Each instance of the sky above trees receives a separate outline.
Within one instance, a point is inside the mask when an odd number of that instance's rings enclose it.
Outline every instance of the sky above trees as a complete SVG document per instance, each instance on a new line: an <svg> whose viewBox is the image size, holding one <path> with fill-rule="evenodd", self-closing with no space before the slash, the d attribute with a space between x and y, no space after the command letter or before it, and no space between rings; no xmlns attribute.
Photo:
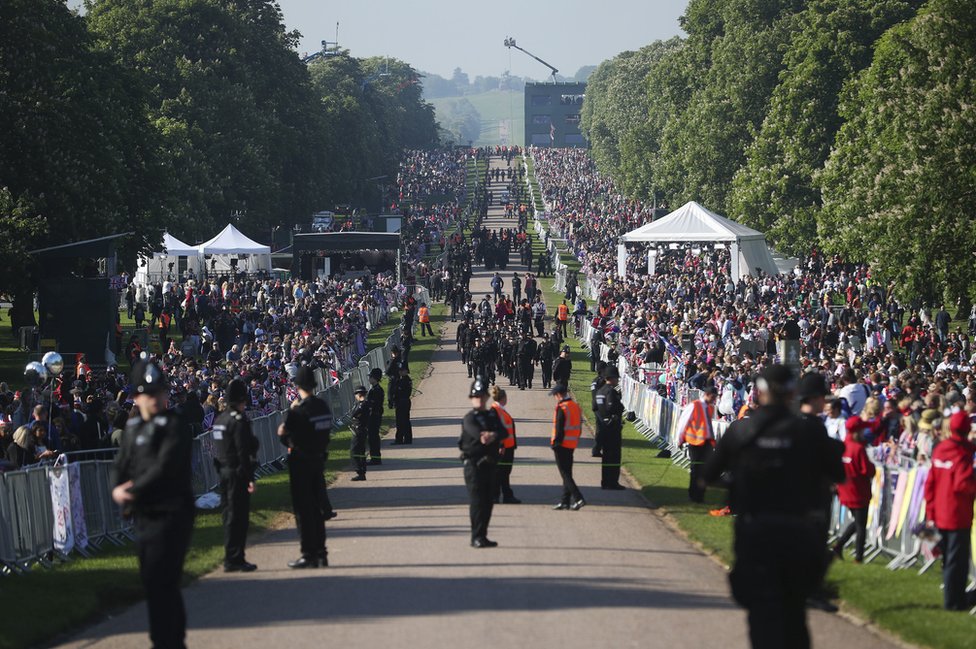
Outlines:
<svg viewBox="0 0 976 649"><path fill-rule="evenodd" d="M656 39L666 39L681 33L678 19L687 5L687 0L603 0L596 5L590 0L563 0L559 2L525 2L521 0L497 0L471 3L452 0L414 0L405 3L386 0L359 0L355 2L322 2L318 0L280 0L286 27L302 33L298 52L313 52L319 49L321 40L335 41L335 27L339 20L339 43L356 57L391 56L410 63L414 68L450 77L455 67L460 67L471 76L497 76L507 69L512 75L543 79L549 74L545 67L520 52L503 47L505 37L514 37L520 45L558 68L562 74L570 78L583 65L594 65L627 49L637 49Z"/></svg>

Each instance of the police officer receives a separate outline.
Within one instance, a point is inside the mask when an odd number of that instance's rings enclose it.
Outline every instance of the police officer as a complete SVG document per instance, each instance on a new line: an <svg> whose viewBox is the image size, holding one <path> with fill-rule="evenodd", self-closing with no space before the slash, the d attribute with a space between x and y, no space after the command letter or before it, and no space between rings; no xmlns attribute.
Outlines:
<svg viewBox="0 0 976 649"><path fill-rule="evenodd" d="M370 416L369 411L369 405L366 399L368 390L363 386L359 386L354 391L355 404L350 414L351 441L350 446L350 457L357 475L351 481L364 481L366 477L366 450L368 421Z"/></svg>
<svg viewBox="0 0 976 649"><path fill-rule="evenodd" d="M602 467L601 488L609 490L622 490L626 488L619 484L621 457L622 453L622 430L624 409L620 395L616 388L620 377L618 369L609 365L604 371L605 384L596 391L595 399L597 408L596 417L600 424L602 449Z"/></svg>
<svg viewBox="0 0 976 649"><path fill-rule="evenodd" d="M556 384L560 383L568 386L570 380L572 368L572 362L570 356L570 349L568 345L564 345L561 349L559 356L554 361L552 373L552 379Z"/></svg>
<svg viewBox="0 0 976 649"><path fill-rule="evenodd" d="M500 443L508 435L495 410L487 406L488 396L488 381L483 377L478 377L471 385L468 395L473 409L463 417L460 439L458 443L464 467L464 477L470 500L471 546L477 548L497 547L497 543L486 538L493 505L494 488Z"/></svg>
<svg viewBox="0 0 976 649"><path fill-rule="evenodd" d="M292 502L300 538L301 557L288 563L288 567L296 569L313 568L328 565L326 546L324 458L330 441L332 422L332 414L327 403L314 395L316 382L313 370L307 366L302 366L297 372L293 380L300 397L286 413L284 421L279 427L277 433L281 442L290 449L288 461Z"/></svg>
<svg viewBox="0 0 976 649"><path fill-rule="evenodd" d="M556 401L551 439L551 447L554 453L558 470L563 483L563 491L561 501L552 509L561 510L569 509L578 510L586 504L584 499L573 478L572 472L574 451L578 444L582 426L582 416L580 406L568 395L568 387L562 383L556 383L549 393Z"/></svg>
<svg viewBox="0 0 976 649"><path fill-rule="evenodd" d="M606 383L604 376L607 364L601 360L597 367L597 372L590 386L591 396L591 408L594 414L595 427L594 436L594 444L591 453L593 457L602 457L602 421L598 414L597 393Z"/></svg>
<svg viewBox="0 0 976 649"><path fill-rule="evenodd" d="M552 388L552 372L556 349L550 340L549 334L544 334L542 343L538 345L537 360L541 368L542 388L547 389Z"/></svg>
<svg viewBox="0 0 976 649"><path fill-rule="evenodd" d="M369 378L370 387L366 399L368 405L369 415L367 422L367 435L369 450L369 465L381 465L381 459L380 429L384 408L385 394L380 384L383 374L381 368L374 368L370 371Z"/></svg>
<svg viewBox="0 0 976 649"><path fill-rule="evenodd" d="M140 361L135 366L131 379L134 392L135 415L126 425L114 467L115 478L112 496L125 514L134 516L141 579L145 590L149 615L150 637L153 646L162 649L185 649L186 614L180 588L185 556L188 549L193 525L194 507L191 479L191 437L187 424L175 413L167 409L168 386L165 374L155 364Z"/></svg>
<svg viewBox="0 0 976 649"><path fill-rule="evenodd" d="M410 418L411 402L413 387L407 363L403 362L398 369L399 375L395 385L392 389L395 412L395 423L396 427L394 445L407 445L412 444L412 426Z"/></svg>
<svg viewBox="0 0 976 649"><path fill-rule="evenodd" d="M519 389L532 389L532 385L534 376L534 362L537 352L537 344L530 333L525 333L522 340L519 345L517 358L519 383Z"/></svg>
<svg viewBox="0 0 976 649"><path fill-rule="evenodd" d="M248 397L247 385L241 379L234 379L228 385L225 397L229 407L219 415L213 425L212 436L215 442L216 462L219 473L225 535L224 572L250 572L256 570L257 566L245 560L245 545L249 522L250 496L254 491L254 475L258 442L251 429L251 425L245 414Z"/></svg>
<svg viewBox="0 0 976 649"><path fill-rule="evenodd" d="M818 588L826 569L822 485L825 480L840 482L844 477L842 463L826 437L808 418L793 414L791 410L795 390L792 372L783 365L774 365L765 369L757 380L760 407L751 417L734 422L709 457L702 475L704 482L718 482L724 474L731 475L730 496L731 508L736 512L734 548L736 559L730 578L734 599L748 610L750 637L753 648L788 647L802 649L811 645L806 624L806 598Z"/></svg>

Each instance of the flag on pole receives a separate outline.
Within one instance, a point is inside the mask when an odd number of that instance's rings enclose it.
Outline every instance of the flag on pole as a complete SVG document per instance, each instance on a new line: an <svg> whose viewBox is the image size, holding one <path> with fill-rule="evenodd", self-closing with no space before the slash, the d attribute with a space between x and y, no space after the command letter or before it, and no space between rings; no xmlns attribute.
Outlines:
<svg viewBox="0 0 976 649"><path fill-rule="evenodd" d="M554 124L550 124L550 137L551 143L554 143L555 137L555 129Z"/></svg>

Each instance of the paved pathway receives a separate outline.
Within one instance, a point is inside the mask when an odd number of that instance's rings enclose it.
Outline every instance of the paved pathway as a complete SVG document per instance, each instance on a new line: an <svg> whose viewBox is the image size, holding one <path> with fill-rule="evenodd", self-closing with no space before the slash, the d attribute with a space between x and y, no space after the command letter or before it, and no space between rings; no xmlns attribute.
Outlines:
<svg viewBox="0 0 976 649"><path fill-rule="evenodd" d="M560 493L559 478L547 444L553 403L543 390L509 391L509 409L517 421L520 445L512 478L515 491L525 504L496 506L489 532L498 549L470 549L467 504L456 444L461 416L466 412L469 381L454 349L454 326L449 323L430 375L421 382L414 404L414 446L384 449L384 466L371 468L366 482L354 483L344 474L331 489L331 499L341 515L328 525L331 568L292 572L284 564L298 554L297 533L291 528L270 533L247 552L261 568L251 575L213 573L184 590L189 612L188 645L193 648L316 647L328 646L384 649L521 647L566 649L604 647L747 647L745 616L729 598L724 571L666 528L635 490L608 492L599 490L599 465L584 451L577 454L576 478L589 504L579 512L550 510ZM106 649L147 646L145 606L141 604L82 633L64 646ZM848 646L869 649L891 646L836 616L814 612L810 615L816 646ZM475 293L488 290L489 274L482 271L471 282ZM506 222L493 212L489 227ZM523 268L510 265L506 277Z"/></svg>

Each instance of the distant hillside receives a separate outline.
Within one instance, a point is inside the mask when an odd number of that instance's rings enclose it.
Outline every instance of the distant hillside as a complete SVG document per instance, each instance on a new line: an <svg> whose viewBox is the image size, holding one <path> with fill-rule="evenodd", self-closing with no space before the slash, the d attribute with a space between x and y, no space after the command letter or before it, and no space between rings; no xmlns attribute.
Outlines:
<svg viewBox="0 0 976 649"><path fill-rule="evenodd" d="M493 90L477 94L469 94L462 96L473 105L480 115L481 121L481 136L474 144L478 146L506 144L522 144L524 128L523 90L513 91ZM438 121L443 122L452 102L463 97L440 97L428 100L435 106Z"/></svg>

